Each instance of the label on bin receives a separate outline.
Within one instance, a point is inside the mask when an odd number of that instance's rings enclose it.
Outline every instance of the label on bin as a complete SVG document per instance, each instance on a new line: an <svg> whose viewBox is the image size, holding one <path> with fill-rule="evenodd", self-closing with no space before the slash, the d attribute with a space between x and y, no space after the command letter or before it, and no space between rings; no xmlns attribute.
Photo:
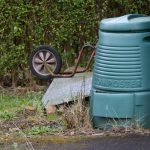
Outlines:
<svg viewBox="0 0 150 150"><path fill-rule="evenodd" d="M113 88L139 88L143 85L142 84L141 80L116 80L110 79L98 78L96 77L94 81L94 85L99 86Z"/></svg>

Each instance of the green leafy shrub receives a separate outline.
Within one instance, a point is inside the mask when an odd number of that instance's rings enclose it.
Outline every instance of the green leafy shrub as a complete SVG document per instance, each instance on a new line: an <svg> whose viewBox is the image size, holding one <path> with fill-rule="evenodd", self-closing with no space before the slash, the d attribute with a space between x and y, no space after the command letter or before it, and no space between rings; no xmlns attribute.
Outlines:
<svg viewBox="0 0 150 150"><path fill-rule="evenodd" d="M18 80L13 76L19 76L20 73L23 72L24 76L28 76L28 61L28 57L33 49L38 46L43 44L47 44L52 46L56 48L60 53L63 58L64 64L64 68L68 67L72 64L74 64L74 59L78 53L79 50L84 43L96 44L98 37L98 33L99 21L104 18L118 16L131 13L137 13L150 14L150 9L149 7L150 1L136 0L74 0L36 0L38 1L32 0L0 0L0 21L0 63L0 80L3 81L2 77L9 73L13 79L11 80Z"/></svg>

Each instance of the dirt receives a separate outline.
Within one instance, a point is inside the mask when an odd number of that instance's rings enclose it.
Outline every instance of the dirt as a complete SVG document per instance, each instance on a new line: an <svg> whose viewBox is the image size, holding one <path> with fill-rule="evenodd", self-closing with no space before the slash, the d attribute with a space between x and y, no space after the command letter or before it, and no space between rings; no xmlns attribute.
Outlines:
<svg viewBox="0 0 150 150"><path fill-rule="evenodd" d="M21 131L22 132L26 134L26 131L30 130L32 127L39 126L46 126L56 128L59 126L60 126L60 122L50 121L47 120L46 117L42 116L38 116L38 114L34 115L32 115L24 113L24 111L21 111L16 114L15 118L8 120L0 120L0 137L2 136L6 136L6 137L11 135L12 136Z"/></svg>
<svg viewBox="0 0 150 150"><path fill-rule="evenodd" d="M32 114L32 111L31 114L24 112L24 110L21 110L23 111L19 111L16 115L15 118L8 120L0 120L0 136L3 135L12 134L12 135L20 130L23 131L23 132L28 130L35 126L46 126L54 128L58 128L62 126L62 117L58 118L54 121L54 120L52 121L48 120L46 116L41 116L37 114ZM126 135L134 133L143 134L150 134L150 130L149 129L137 128L131 128L115 127L110 129L104 130L94 129L90 128L78 127L80 128L67 129L65 128L59 132L59 131L55 133L55 135L70 136L87 136L98 135L107 136L122 135Z"/></svg>
<svg viewBox="0 0 150 150"><path fill-rule="evenodd" d="M22 118L21 119L19 118L16 119L14 119L9 121L5 121L1 122L0 131L2 131L6 133L6 132L10 132L12 130L10 129L17 128L18 128L22 130L25 129L30 128L37 125L46 126L53 126L57 124L54 122L49 121L49 122L43 119L37 120L39 121L35 120L30 119L32 120L30 120Z"/></svg>
<svg viewBox="0 0 150 150"><path fill-rule="evenodd" d="M67 150L69 150L73 149L72 146L73 144L75 149L79 142L84 148L84 141L88 144L87 142L90 137L90 142L93 138L98 137L99 140L99 138L109 137L113 139L113 137L119 137L131 135L136 134L146 136L146 135L150 135L150 130L143 129L139 127L140 128L121 128L115 127L109 130L94 130L90 128L78 127L80 128L71 129L67 129L65 128L56 132L52 133L46 133L34 135L28 134L28 130L31 130L32 127L39 126L49 127L57 129L61 127L62 126L61 121L61 117L53 121L48 120L46 116L37 113L33 113L32 109L30 109L31 111L22 110L18 112L17 113L13 119L7 120L0 120L0 150L2 149L6 149L10 150L15 149L22 149L20 150L28 149L32 149L32 144L35 149L49 149L50 147L54 150L56 148L60 147L60 150L62 145L66 145L67 146L63 148Z"/></svg>
<svg viewBox="0 0 150 150"><path fill-rule="evenodd" d="M136 148L137 148L137 144L139 140L139 134L140 136L140 140L143 140L142 135L146 141L150 140L150 134L149 130L144 130L139 128L139 130L133 130L128 130L128 131L121 128L120 129L115 128L111 130L103 131L105 130L93 130L81 128L75 129L64 129L63 131L54 133L54 134L47 133L36 135L29 135L25 132L29 129L30 129L35 126L47 126L56 128L60 126L60 121L49 121L42 116L35 115L23 114L23 112L18 112L18 113L15 118L10 120L0 121L0 150L6 149L9 150L15 149L20 150L28 149L35 150L33 149L46 150L77 150L75 149L90 150L94 145L94 150L99 150L99 147L103 146L105 150L105 148L109 150L110 149L111 150L111 146L106 147L108 143L112 143L114 147L118 148L118 150L121 146L121 142L126 145L126 148L131 147L126 144L129 142L134 145L134 143ZM129 136L130 135L136 135L135 138L128 140L127 136ZM145 143L148 147L143 146L148 149L150 147L149 146L148 142L143 141L141 142ZM119 139L125 139L126 143L124 141ZM116 145L113 144L115 141Z"/></svg>

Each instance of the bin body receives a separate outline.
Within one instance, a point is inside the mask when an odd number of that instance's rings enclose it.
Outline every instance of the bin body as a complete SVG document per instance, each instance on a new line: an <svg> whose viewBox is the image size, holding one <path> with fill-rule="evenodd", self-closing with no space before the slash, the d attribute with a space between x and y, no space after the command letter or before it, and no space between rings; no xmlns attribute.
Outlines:
<svg viewBox="0 0 150 150"><path fill-rule="evenodd" d="M110 119L114 120L115 119L124 122L123 120L127 119L132 120L137 120L146 127L150 127L150 17L143 15L136 15L131 14L116 18L105 19L100 22L99 36L99 40L96 47L96 57L94 66L92 87L91 96L91 102L90 106L91 110L91 116L93 120L93 126L98 127L106 126Z"/></svg>

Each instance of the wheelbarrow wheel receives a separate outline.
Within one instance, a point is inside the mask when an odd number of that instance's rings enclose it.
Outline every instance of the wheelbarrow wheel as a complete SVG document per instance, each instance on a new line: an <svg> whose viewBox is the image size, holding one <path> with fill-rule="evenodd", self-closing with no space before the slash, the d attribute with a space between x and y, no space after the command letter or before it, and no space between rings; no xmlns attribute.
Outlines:
<svg viewBox="0 0 150 150"><path fill-rule="evenodd" d="M39 47L34 50L31 54L29 58L29 66L32 73L37 77L41 79L48 80L52 78L53 78L53 74L58 74L60 72L62 65L62 61L61 57L57 51L53 48L49 46L43 45Z"/></svg>

